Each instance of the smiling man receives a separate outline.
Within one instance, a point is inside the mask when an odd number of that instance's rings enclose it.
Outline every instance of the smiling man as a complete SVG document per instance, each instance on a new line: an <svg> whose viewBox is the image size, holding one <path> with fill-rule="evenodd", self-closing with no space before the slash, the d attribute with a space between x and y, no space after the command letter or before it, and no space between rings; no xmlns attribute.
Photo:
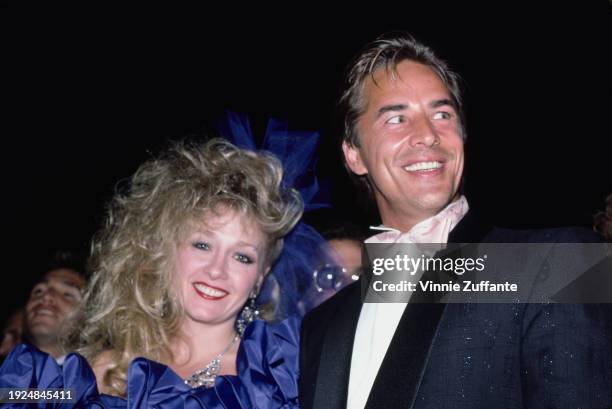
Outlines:
<svg viewBox="0 0 612 409"><path fill-rule="evenodd" d="M465 304L417 303L409 293L401 303L362 302L360 284L349 286L308 314L302 324L300 358L300 405L306 409L418 408L423 409L534 408L607 407L612 404L612 316L609 304ZM375 200L383 225L375 229L384 231L368 239L366 243L548 243L546 259L497 260L503 273L518 273L533 283L555 275L550 266L562 266L575 263L579 256L555 251L554 243L590 241L593 237L577 228L534 231L516 231L488 226L468 204L460 189L463 174L465 133L460 90L456 76L432 50L405 34L390 34L367 45L348 68L346 86L340 102L344 112L344 131L342 146L346 167Z"/></svg>
<svg viewBox="0 0 612 409"><path fill-rule="evenodd" d="M51 268L33 288L25 308L25 338L39 349L50 354L61 364L63 360L63 355L59 338L64 323L69 314L75 310L81 299L81 292L85 285L85 278L74 269L70 268L58 261L55 266Z"/></svg>
<svg viewBox="0 0 612 409"><path fill-rule="evenodd" d="M368 101L356 125L358 138L343 142L343 149L348 166L357 175L366 175L374 191L375 198L384 224L406 232L419 222L435 215L450 202L456 199L463 169L463 143L458 109L445 85L435 72L427 66L411 60L404 60L398 64L392 72L387 69L378 69L364 82L362 93Z"/></svg>

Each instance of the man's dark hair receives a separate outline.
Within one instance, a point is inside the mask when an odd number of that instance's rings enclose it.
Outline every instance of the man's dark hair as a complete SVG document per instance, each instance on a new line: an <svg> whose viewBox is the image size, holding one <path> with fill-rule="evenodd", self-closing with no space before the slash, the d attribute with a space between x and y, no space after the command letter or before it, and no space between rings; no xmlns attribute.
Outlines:
<svg viewBox="0 0 612 409"><path fill-rule="evenodd" d="M80 274L80 275L84 275L85 260L83 256L79 253L75 251L67 250L59 250L54 253L51 258L47 264L47 268L44 274L50 271L64 268L72 270Z"/></svg>

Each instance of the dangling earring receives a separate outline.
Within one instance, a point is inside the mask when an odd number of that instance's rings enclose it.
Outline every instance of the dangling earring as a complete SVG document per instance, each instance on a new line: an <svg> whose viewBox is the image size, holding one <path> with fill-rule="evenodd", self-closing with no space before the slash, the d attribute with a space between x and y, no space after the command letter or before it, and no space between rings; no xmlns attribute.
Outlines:
<svg viewBox="0 0 612 409"><path fill-rule="evenodd" d="M260 313L257 308L256 303L257 293L252 293L249 297L246 303L240 313L237 319L235 324L235 328L239 336L242 337L245 330L248 325L253 321L258 318Z"/></svg>

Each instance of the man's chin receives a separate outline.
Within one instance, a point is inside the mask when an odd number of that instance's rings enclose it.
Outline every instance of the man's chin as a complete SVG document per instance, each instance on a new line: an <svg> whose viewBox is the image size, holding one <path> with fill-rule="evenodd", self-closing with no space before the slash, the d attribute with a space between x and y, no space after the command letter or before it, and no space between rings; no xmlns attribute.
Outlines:
<svg viewBox="0 0 612 409"><path fill-rule="evenodd" d="M452 195L447 192L425 192L419 196L416 202L418 208L422 209L426 213L434 215L438 213L451 203L459 197L456 195Z"/></svg>
<svg viewBox="0 0 612 409"><path fill-rule="evenodd" d="M30 326L29 331L30 335L35 338L39 338L54 337L58 335L59 330L57 326L39 324Z"/></svg>

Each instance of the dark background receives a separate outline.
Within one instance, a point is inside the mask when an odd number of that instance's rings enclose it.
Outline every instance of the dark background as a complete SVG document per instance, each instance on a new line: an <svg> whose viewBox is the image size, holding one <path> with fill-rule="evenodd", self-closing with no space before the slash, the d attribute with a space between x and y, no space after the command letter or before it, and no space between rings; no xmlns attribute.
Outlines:
<svg viewBox="0 0 612 409"><path fill-rule="evenodd" d="M165 146L168 141L212 129L224 108L250 114L255 134L261 136L268 117L288 118L290 129L321 131L319 175L332 181L334 205L353 220L367 222L343 169L337 147L336 96L344 65L361 46L383 32L397 29L409 31L439 52L464 78L468 126L466 189L471 206L485 209L498 225L520 228L574 225L591 226L593 213L603 208L606 195L612 191L609 141L611 137L611 3L592 1L564 6L556 5L537 11L530 6L456 12L437 4L426 11L392 4L372 4L356 16L343 13L315 12L299 4L279 17L235 5L222 12L186 11L177 15L158 9L153 17L144 11L54 10L24 13L2 4L2 85L3 242L5 267L2 294L5 301L0 318L24 302L33 279L43 273L53 251L70 248L87 252L90 238L101 222L104 207L117 181L132 174L140 163Z"/></svg>

